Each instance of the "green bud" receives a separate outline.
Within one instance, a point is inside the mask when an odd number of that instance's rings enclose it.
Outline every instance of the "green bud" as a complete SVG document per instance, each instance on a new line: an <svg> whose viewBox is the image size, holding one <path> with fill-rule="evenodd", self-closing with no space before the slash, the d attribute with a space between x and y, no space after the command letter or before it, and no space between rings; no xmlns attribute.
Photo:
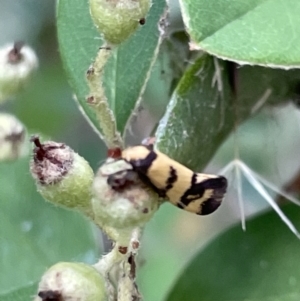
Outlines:
<svg viewBox="0 0 300 301"><path fill-rule="evenodd" d="M38 137L35 136L31 139L35 145L33 152L33 158L30 163L30 170L32 175L36 182L37 188L41 195L47 200L58 205L81 211L91 217L92 217L91 205L91 190L94 173L87 161L76 153L69 147L62 143L58 143L51 141L41 143Z"/></svg>
<svg viewBox="0 0 300 301"><path fill-rule="evenodd" d="M93 189L93 197L92 204L95 216L95 220L101 224L118 229L133 228L144 225L151 218L158 208L159 203L158 201L157 194L142 183L130 164L124 160L117 160L110 158L100 167L94 180Z"/></svg>
<svg viewBox="0 0 300 301"><path fill-rule="evenodd" d="M94 23L99 31L103 36L106 42L111 44L116 45L120 44L136 31L139 25L144 23L145 17L148 12L151 5L151 0L90 0L90 13L92 17Z"/></svg>
<svg viewBox="0 0 300 301"><path fill-rule="evenodd" d="M29 47L20 43L10 44L0 48L0 103L15 95L21 90L22 90L27 83L38 66L38 60L36 55L34 51Z"/></svg>
<svg viewBox="0 0 300 301"><path fill-rule="evenodd" d="M24 126L17 118L12 115L4 113L0 113L0 161L12 161L24 156L28 153L28 145L26 142L26 131Z"/></svg>
<svg viewBox="0 0 300 301"><path fill-rule="evenodd" d="M104 280L101 274L96 271L96 269L91 266L81 263L62 262L56 264L46 271L41 280L38 287L38 293L34 300L37 301L62 301L66 300L71 301L103 301L107 300Z"/></svg>

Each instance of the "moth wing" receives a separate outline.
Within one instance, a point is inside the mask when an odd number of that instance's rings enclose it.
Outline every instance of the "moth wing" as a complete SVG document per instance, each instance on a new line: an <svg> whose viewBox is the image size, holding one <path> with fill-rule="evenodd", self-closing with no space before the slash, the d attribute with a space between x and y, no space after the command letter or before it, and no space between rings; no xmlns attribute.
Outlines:
<svg viewBox="0 0 300 301"><path fill-rule="evenodd" d="M177 202L177 206L185 210L195 213L199 215L207 215L215 211L220 205L223 199L227 189L227 181L225 177L221 176L210 175L204 174L194 174L190 186L183 194Z"/></svg>

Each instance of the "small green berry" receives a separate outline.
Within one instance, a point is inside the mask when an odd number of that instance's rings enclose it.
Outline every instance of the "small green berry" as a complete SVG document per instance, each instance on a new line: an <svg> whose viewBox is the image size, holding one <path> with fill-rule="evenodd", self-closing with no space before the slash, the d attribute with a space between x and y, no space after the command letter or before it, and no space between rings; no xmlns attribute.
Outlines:
<svg viewBox="0 0 300 301"><path fill-rule="evenodd" d="M103 36L105 41L110 44L117 45L124 41L132 34L136 31L140 23L140 20L144 20L148 12L151 5L151 0L90 0L90 13L95 25L99 31Z"/></svg>
<svg viewBox="0 0 300 301"><path fill-rule="evenodd" d="M30 47L18 42L19 43L10 44L0 48L0 103L5 101L9 98L14 96L21 90L22 90L27 83L38 66L38 61L37 57L35 53Z"/></svg>
<svg viewBox="0 0 300 301"><path fill-rule="evenodd" d="M96 269L91 266L82 263L60 262L51 267L43 276L38 287L38 293L34 300L37 301L100 301L106 301L107 297L105 289L105 283L102 275L96 271Z"/></svg>
<svg viewBox="0 0 300 301"><path fill-rule="evenodd" d="M36 182L37 188L43 197L47 200L58 205L81 211L91 217L92 217L91 204L91 189L94 175L93 171L87 161L72 150L71 148L64 144L51 141L41 143L38 137L35 136L31 139L35 145L33 152L33 158L30 163L30 170L32 175Z"/></svg>
<svg viewBox="0 0 300 301"><path fill-rule="evenodd" d="M93 197L92 204L95 216L95 220L107 226L118 229L133 228L144 225L151 218L158 208L159 203L158 201L157 194L142 183L130 164L124 160L115 160L110 158L100 167L94 180L93 189Z"/></svg>
<svg viewBox="0 0 300 301"><path fill-rule="evenodd" d="M12 115L4 113L0 113L0 161L12 161L25 156L28 152L29 145L26 142L26 130L24 126L17 118Z"/></svg>

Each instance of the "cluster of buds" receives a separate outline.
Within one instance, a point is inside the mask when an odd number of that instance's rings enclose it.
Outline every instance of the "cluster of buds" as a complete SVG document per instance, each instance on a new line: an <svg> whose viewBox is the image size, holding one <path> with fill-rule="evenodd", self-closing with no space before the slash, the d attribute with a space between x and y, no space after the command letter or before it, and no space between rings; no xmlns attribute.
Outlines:
<svg viewBox="0 0 300 301"><path fill-rule="evenodd" d="M77 264L58 264L51 268L43 277L39 287L38 295L35 300L49 301L78 300L86 301L93 300L104 300L103 291L108 291L107 287L111 287L107 282L107 275L113 266L123 260L126 262L128 256L134 256L138 247L138 238L133 234L151 218L158 208L159 204L157 194L146 186L140 179L130 163L121 158L108 158L104 164L100 167L95 177L92 170L87 161L81 157L65 144L52 141L41 142L38 136L33 136L30 140L34 143L33 156L30 165L30 169L38 190L45 199L53 203L72 209L76 209L88 216L108 234L115 241L115 248L111 253L103 257L97 265L97 269ZM126 272L121 278L119 291L128 294L129 291L134 295L138 295L134 284L135 278ZM106 278L105 289L95 288L99 277ZM81 278L86 272L89 276L83 281ZM128 281L131 285L128 292ZM96 294L103 297L95 298ZM85 296L80 298L77 296Z"/></svg>
<svg viewBox="0 0 300 301"><path fill-rule="evenodd" d="M127 228L132 229L136 227L143 226L152 216L158 207L157 194L143 184L134 170L131 164L122 159L118 159L108 158L106 162L100 167L95 177L91 167L86 160L76 153L69 147L65 144L52 141L41 143L37 136L33 136L31 139L35 146L33 150L33 158L30 164L31 173L36 182L37 189L45 199L56 204L72 209L76 209L80 211L93 219L98 225L121 229Z"/></svg>
<svg viewBox="0 0 300 301"><path fill-rule="evenodd" d="M26 84L35 70L37 69L38 63L37 57L34 51L29 47L20 42L6 45L0 48L0 104L17 94ZM26 130L24 126L17 118L10 114L4 113L0 113L0 162L8 161L12 161L20 158L27 154L28 150L28 144L26 138Z"/></svg>
<svg viewBox="0 0 300 301"><path fill-rule="evenodd" d="M90 301L94 300L103 301L107 299L107 292L114 290L107 280L107 276L111 267L123 260L125 267L118 288L118 295L124 296L119 300L130 300L140 298L135 283L135 267L134 256L137 251L139 243L132 233L139 233L139 229L151 218L158 208L159 204L157 194L142 182L132 165L120 157L116 158L109 157L99 169L95 176L88 162L63 143L57 143L53 141L42 142L36 136L31 139L34 144L33 155L30 165L30 169L38 190L45 199L55 204L80 211L89 217L106 232L115 243L114 249L95 265L96 269L82 264L60 263L49 269L42 278L35 301L56 301L71 300ZM145 24L145 18L151 6L151 0L89 0L91 17L103 37L108 49L123 42L137 30L138 26ZM97 82L97 96L99 93L99 81L103 67L109 56L105 54L104 59L101 52L95 66L97 78L90 76L90 86L93 87L93 77ZM101 114L101 122L107 119Z"/></svg>

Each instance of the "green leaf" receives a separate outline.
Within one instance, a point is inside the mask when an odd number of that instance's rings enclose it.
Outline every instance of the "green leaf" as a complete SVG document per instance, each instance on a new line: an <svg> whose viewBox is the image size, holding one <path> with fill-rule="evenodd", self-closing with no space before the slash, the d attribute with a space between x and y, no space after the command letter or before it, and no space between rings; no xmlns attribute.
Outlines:
<svg viewBox="0 0 300 301"><path fill-rule="evenodd" d="M297 38L300 34L300 20L299 16L300 4L299 0L253 0L249 1L239 0L235 1L227 0L181 0L181 7L184 21L188 32L195 47L199 47L205 51L218 57L234 61L238 63L257 64L267 66L272 66L286 68L300 67L300 40Z"/></svg>
<svg viewBox="0 0 300 301"><path fill-rule="evenodd" d="M272 211L255 218L247 222L247 232L242 232L240 225L235 226L219 236L205 248L198 253L191 261L175 283L166 301L180 301L184 300L193 301L240 301L244 300L251 301L295 301L300 299L300 263L299 259L300 243L282 222L276 213ZM284 211L292 220L296 226L300 228L300 212L293 205L285 206Z"/></svg>
<svg viewBox="0 0 300 301"><path fill-rule="evenodd" d="M246 66L237 68L233 63L222 61L206 54L197 59L185 73L181 79L171 99L166 112L159 125L156 133L157 145L160 150L176 160L195 170L200 170L204 168L227 136L233 131L234 127L244 121L259 110L263 105L283 103L290 99L296 86L300 79L300 71L296 70L284 71L285 70Z"/></svg>
<svg viewBox="0 0 300 301"><path fill-rule="evenodd" d="M48 267L59 261L81 261L94 263L99 254L99 251L92 230L91 224L78 213L69 211L56 207L49 203L46 203L37 192L32 178L29 173L29 158L27 157L16 162L8 164L0 164L0 247L0 264L1 268L0 279L0 292L5 292L26 285L30 282L37 281Z"/></svg>
<svg viewBox="0 0 300 301"><path fill-rule="evenodd" d="M107 97L111 108L116 116L118 130L123 132L127 122L143 90L153 63L157 55L157 51L160 41L160 36L158 25L159 20L163 13L166 5L164 0L154 1L145 23L133 36L115 50L105 69L104 82ZM85 78L85 73L95 57L98 50L102 43L89 15L89 10L88 1L76 0L59 0L57 10L57 19L59 46L64 65L71 85L78 99L80 105L94 126L101 132L94 112L86 103L85 98L89 93L87 84Z"/></svg>
<svg viewBox="0 0 300 301"><path fill-rule="evenodd" d="M37 286L37 284L32 284L27 286L26 286L2 295L1 293L0 296L0 300L3 301L19 301L32 300L34 295L36 294Z"/></svg>
<svg viewBox="0 0 300 301"><path fill-rule="evenodd" d="M12 103L13 108L11 109L26 126L26 127L46 134L52 137L57 133L61 133L63 129L68 127L71 121L70 119L77 115L78 111L74 103L66 101L71 99L70 91L61 64L51 63L49 64L44 64L43 66L30 84L19 97L18 100Z"/></svg>

